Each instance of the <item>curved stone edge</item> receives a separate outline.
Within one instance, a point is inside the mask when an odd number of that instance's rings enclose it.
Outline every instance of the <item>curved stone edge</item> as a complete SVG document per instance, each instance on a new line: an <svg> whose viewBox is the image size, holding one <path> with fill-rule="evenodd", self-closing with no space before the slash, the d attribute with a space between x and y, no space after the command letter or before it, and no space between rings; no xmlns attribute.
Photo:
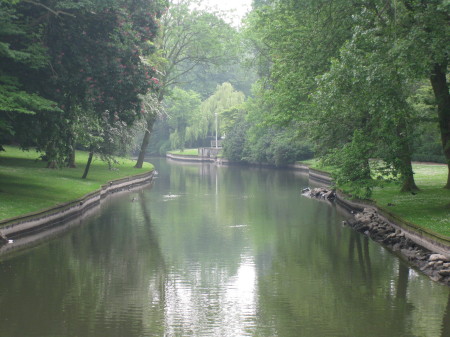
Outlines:
<svg viewBox="0 0 450 337"><path fill-rule="evenodd" d="M187 161L194 162L215 162L215 160L214 158L202 157L196 156L178 155L167 153L165 157L173 160Z"/></svg>
<svg viewBox="0 0 450 337"><path fill-rule="evenodd" d="M368 207L374 208L382 219L394 228L403 232L405 236L418 245L423 247L435 253L442 254L450 258L450 238L432 232L406 221L378 206L374 203L360 200L349 200L342 192L336 191L336 203L350 212L361 212Z"/></svg>
<svg viewBox="0 0 450 337"><path fill-rule="evenodd" d="M100 204L102 200L111 194L149 183L153 180L154 170L145 173L132 176L111 181L104 185L99 189L88 194L78 199L36 212L0 221L0 236L5 240L23 236L41 229L63 222L71 220L81 215L90 209Z"/></svg>
<svg viewBox="0 0 450 337"><path fill-rule="evenodd" d="M403 231L408 238L417 244L431 251L442 254L450 257L450 238L433 232L414 224L410 223L381 207L372 201L358 200L351 200L343 193L339 191L336 191L336 202L345 209L350 212L361 212L364 208L369 207L375 208L380 216L393 227ZM314 169L309 168L307 165L301 164L294 164L292 167L308 173L310 179L326 184L329 186L332 185L332 179L329 173Z"/></svg>

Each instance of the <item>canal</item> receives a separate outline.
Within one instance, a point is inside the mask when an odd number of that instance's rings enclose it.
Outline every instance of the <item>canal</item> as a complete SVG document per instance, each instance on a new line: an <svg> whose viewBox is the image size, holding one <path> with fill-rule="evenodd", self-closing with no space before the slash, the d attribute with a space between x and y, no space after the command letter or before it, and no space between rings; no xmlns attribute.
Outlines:
<svg viewBox="0 0 450 337"><path fill-rule="evenodd" d="M151 186L107 199L100 210L64 235L23 251L0 256L0 337L64 337L223 336L346 336L407 336L450 337L450 288L437 284L410 268L394 255L342 224L346 215L328 203L301 197L300 190L311 183L299 172L239 167L219 167L209 164L191 164L154 159L159 175Z"/></svg>

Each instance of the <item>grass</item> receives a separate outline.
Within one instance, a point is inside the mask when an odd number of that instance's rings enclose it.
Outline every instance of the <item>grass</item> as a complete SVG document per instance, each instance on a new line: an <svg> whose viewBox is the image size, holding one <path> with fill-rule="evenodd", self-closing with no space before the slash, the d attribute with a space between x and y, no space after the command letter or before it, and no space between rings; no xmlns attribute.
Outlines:
<svg viewBox="0 0 450 337"><path fill-rule="evenodd" d="M373 193L372 198L379 207L383 208L409 222L431 230L432 231L445 236L450 237L450 190L443 188L447 179L447 168L445 165L425 164L421 163L412 165L415 173L415 180L420 190L415 194L407 192L401 193L397 184L389 184L382 188L375 189Z"/></svg>
<svg viewBox="0 0 450 337"><path fill-rule="evenodd" d="M446 183L448 170L446 165L422 163L413 163L413 169L415 173L415 181L420 190L415 194L407 192L400 192L400 185L393 183L389 183L381 188L376 188L373 192L371 199L375 202L378 207L384 209L408 222L450 238L450 190L442 188ZM316 159L313 159L300 162L308 165L312 168L328 172L333 172L333 167L320 166L320 161Z"/></svg>
<svg viewBox="0 0 450 337"><path fill-rule="evenodd" d="M194 156L198 156L198 149L196 148L192 149L188 149L178 150L168 151L168 153L177 155Z"/></svg>
<svg viewBox="0 0 450 337"><path fill-rule="evenodd" d="M39 159L40 153L33 151L24 152L15 147L5 146L6 152L0 152L0 220L2 220L40 210L77 199L91 192L96 190L109 181L146 172L154 168L150 163L144 163L143 170L134 169L134 161L123 158L117 158L119 164L115 165L114 170L109 170L108 165L98 159L93 160L87 179L81 179L88 156L85 152L77 151L76 156L77 168L47 169L46 163Z"/></svg>
<svg viewBox="0 0 450 337"><path fill-rule="evenodd" d="M320 171L331 173L334 171L334 167L325 165L319 160L321 159L314 158L312 159L299 161L301 162L298 163L305 164L311 168Z"/></svg>

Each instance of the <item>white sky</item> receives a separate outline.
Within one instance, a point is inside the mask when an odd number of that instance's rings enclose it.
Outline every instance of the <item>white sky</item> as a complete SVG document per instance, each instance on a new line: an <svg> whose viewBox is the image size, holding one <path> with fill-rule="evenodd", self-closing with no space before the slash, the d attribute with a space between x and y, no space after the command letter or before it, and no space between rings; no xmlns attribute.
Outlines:
<svg viewBox="0 0 450 337"><path fill-rule="evenodd" d="M238 25L240 21L245 15L246 13L250 11L251 7L252 0L203 0L204 4L209 7L218 9L224 11L228 11L232 10L235 11L234 14L237 18L233 20L233 24Z"/></svg>

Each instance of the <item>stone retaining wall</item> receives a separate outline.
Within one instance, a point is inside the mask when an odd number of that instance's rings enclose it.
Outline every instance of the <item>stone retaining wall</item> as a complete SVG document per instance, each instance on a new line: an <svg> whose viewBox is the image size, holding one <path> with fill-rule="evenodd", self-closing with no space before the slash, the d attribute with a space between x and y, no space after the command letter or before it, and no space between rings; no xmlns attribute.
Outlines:
<svg viewBox="0 0 450 337"><path fill-rule="evenodd" d="M155 172L151 171L146 173L130 177L120 179L112 181L104 185L98 190L88 194L81 198L74 201L65 203L51 208L21 216L0 221L0 235L3 241L16 238L58 224L71 220L81 215L88 210L100 204L100 202L110 194L146 184L151 183Z"/></svg>
<svg viewBox="0 0 450 337"><path fill-rule="evenodd" d="M173 160L185 161L192 162L215 162L215 158L206 157L196 156L179 155L167 153L165 157Z"/></svg>
<svg viewBox="0 0 450 337"><path fill-rule="evenodd" d="M342 193L338 192L336 194L336 203L348 210L352 212L361 212L368 207L375 208L382 220L390 224L394 228L403 232L405 236L417 244L433 252L443 254L450 257L450 238L438 234L408 222L385 210L375 206L373 203L362 201L354 201L347 199Z"/></svg>

